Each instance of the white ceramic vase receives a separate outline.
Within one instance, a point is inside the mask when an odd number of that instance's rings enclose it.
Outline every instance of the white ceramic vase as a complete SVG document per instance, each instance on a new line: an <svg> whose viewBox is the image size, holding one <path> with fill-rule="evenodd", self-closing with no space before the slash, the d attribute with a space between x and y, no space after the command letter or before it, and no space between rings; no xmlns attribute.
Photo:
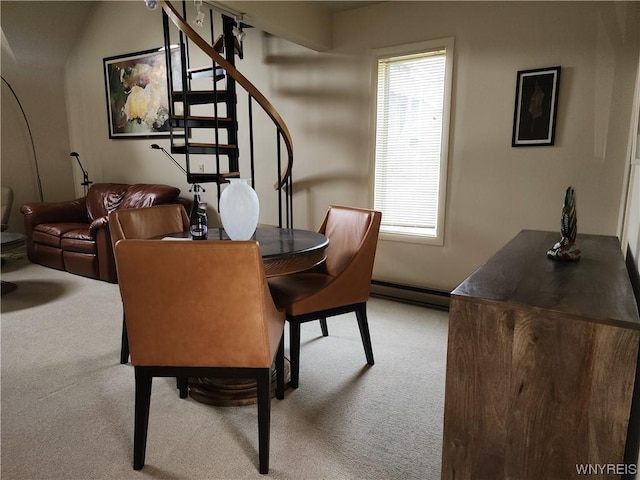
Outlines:
<svg viewBox="0 0 640 480"><path fill-rule="evenodd" d="M259 215L259 200L257 194L249 184L247 179L229 179L230 184L224 188L220 198L219 208L220 218L224 229L231 240L249 240L253 235L257 227Z"/></svg>

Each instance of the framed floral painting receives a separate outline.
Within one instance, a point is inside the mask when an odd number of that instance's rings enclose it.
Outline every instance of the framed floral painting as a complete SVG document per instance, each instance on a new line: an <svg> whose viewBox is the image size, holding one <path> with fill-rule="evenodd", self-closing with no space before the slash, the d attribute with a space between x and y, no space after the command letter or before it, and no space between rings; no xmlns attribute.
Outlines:
<svg viewBox="0 0 640 480"><path fill-rule="evenodd" d="M168 136L170 115L165 50L161 48L129 54L103 58L106 87L107 107L109 130L109 138L146 138L154 136ZM178 89L180 84L179 49L174 47L171 51L171 60L173 67L173 86Z"/></svg>

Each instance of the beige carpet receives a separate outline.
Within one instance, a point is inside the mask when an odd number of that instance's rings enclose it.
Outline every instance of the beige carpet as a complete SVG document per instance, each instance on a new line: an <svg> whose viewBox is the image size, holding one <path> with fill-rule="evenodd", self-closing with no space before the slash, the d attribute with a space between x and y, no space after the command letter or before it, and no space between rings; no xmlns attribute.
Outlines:
<svg viewBox="0 0 640 480"><path fill-rule="evenodd" d="M257 419L255 407L214 407L178 397L174 379L154 379L145 469L136 473L132 468L134 380L132 366L119 364L121 308L117 286L30 264L26 259L10 259L2 268L2 280L16 282L17 289L1 298L1 480L181 479L185 480L266 478L257 472ZM369 303L369 319L376 365L367 368L354 314L328 319L330 337L322 338L317 323L303 325L299 390L287 390L285 400L272 402L270 479L439 479L440 475L447 327L448 313L372 297Z"/></svg>

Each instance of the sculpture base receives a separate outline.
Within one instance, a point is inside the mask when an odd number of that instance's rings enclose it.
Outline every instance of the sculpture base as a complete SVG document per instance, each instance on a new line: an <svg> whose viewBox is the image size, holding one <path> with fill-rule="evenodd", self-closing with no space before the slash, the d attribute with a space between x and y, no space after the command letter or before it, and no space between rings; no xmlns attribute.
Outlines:
<svg viewBox="0 0 640 480"><path fill-rule="evenodd" d="M573 243L566 243L563 238L563 241L557 242L551 249L547 251L547 257L559 261L576 261L580 259L581 255L581 250Z"/></svg>

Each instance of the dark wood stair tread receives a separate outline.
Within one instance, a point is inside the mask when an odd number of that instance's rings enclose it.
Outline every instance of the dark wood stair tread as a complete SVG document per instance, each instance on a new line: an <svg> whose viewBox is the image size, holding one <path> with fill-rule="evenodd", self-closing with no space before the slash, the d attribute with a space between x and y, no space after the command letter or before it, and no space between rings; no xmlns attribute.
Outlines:
<svg viewBox="0 0 640 480"><path fill-rule="evenodd" d="M185 90L187 91L179 90L173 91L171 96L173 102L185 102L191 105L202 104L210 104L216 102L226 102L235 101L230 92L225 89L218 89L216 90Z"/></svg>
<svg viewBox="0 0 640 480"><path fill-rule="evenodd" d="M237 154L238 150L237 145L224 144L206 143L195 142L193 143L188 143L188 147L184 144L173 144L171 148L171 153L183 154L189 152L189 154L205 154L212 155L218 153L224 155L232 155Z"/></svg>
<svg viewBox="0 0 640 480"><path fill-rule="evenodd" d="M227 183L227 179L232 178L240 178L240 173L238 172L205 173L195 173L187 172L187 179L188 183Z"/></svg>
<svg viewBox="0 0 640 480"><path fill-rule="evenodd" d="M234 122L232 118L228 117L221 117L205 116L200 116L190 115L186 117L186 126L189 128L214 128L218 126L221 128L229 128L234 126ZM175 115L171 117L171 124L173 127L182 128L185 126L185 118L180 115Z"/></svg>

